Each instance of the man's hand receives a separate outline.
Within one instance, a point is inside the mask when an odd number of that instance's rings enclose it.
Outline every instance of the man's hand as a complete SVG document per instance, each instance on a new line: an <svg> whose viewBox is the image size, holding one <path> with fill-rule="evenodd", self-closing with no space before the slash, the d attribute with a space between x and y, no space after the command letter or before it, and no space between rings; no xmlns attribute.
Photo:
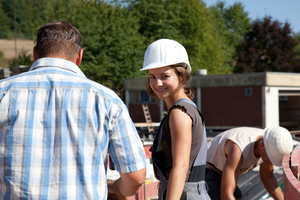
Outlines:
<svg viewBox="0 0 300 200"><path fill-rule="evenodd" d="M146 168L142 169L134 172L128 173L120 173L120 178L114 181L108 181L108 185L107 183L108 189L109 197L113 198L114 195L118 200L125 200L127 196L131 196L136 194L139 189L143 184L146 176Z"/></svg>
<svg viewBox="0 0 300 200"><path fill-rule="evenodd" d="M111 200L126 200L127 198L127 197L122 195L119 190L117 186L116 188L116 184L118 184L115 182L119 180L112 181L108 180L108 198L106 199Z"/></svg>
<svg viewBox="0 0 300 200"><path fill-rule="evenodd" d="M108 193L108 195L107 200L126 200L127 198L125 196L116 194Z"/></svg>
<svg viewBox="0 0 300 200"><path fill-rule="evenodd" d="M109 193L108 194L107 200L119 200L128 199L126 198L127 197L123 198L124 196L121 197L115 194Z"/></svg>
<svg viewBox="0 0 300 200"><path fill-rule="evenodd" d="M274 199L275 200L283 200L284 198L283 192L282 191L278 184L276 179L273 173L274 167L272 163L270 162L264 161L260 166L260 178L265 187L268 192Z"/></svg>

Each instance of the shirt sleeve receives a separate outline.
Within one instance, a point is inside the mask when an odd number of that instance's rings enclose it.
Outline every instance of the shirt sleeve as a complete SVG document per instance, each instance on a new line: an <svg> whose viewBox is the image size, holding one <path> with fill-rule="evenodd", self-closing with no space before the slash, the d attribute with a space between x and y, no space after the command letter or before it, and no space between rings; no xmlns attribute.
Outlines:
<svg viewBox="0 0 300 200"><path fill-rule="evenodd" d="M119 106L111 120L111 130L109 134L109 150L112 160L117 171L121 173L128 173L132 172L137 171L146 167L146 160L145 153L142 142L136 129L130 117L126 106L124 104L121 106Z"/></svg>

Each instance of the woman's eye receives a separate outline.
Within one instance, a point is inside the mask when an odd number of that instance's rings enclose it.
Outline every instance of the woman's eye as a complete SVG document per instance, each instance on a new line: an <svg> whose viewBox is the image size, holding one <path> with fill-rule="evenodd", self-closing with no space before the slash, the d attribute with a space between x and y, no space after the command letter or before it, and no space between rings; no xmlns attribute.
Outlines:
<svg viewBox="0 0 300 200"><path fill-rule="evenodd" d="M163 75L162 78L164 78L164 79L169 77L167 75Z"/></svg>
<svg viewBox="0 0 300 200"><path fill-rule="evenodd" d="M149 79L155 79L155 77L153 76L149 76Z"/></svg>

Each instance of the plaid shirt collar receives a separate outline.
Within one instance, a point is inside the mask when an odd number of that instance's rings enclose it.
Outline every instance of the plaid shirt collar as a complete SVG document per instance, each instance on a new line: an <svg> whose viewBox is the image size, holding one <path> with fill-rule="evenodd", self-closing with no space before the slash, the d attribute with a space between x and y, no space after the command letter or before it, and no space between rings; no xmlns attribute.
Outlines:
<svg viewBox="0 0 300 200"><path fill-rule="evenodd" d="M62 59L56 58L51 58L47 57L45 58L41 58L35 61L31 67L30 67L29 71L38 69L39 68L50 67L54 67L59 68L70 71L83 77L86 77L80 69L76 64L70 61Z"/></svg>

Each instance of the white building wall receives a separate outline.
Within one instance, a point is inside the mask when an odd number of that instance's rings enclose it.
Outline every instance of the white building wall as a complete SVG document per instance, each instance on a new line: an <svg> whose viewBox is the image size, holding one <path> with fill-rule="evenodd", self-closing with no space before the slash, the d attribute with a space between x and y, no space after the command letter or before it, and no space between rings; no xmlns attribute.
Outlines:
<svg viewBox="0 0 300 200"><path fill-rule="evenodd" d="M263 127L274 126L279 126L280 115L279 112L279 100L280 92L286 91L290 91L288 93L284 93L283 96L295 95L299 96L300 87L281 87L263 86L262 89L262 109L263 123ZM295 91L295 93L292 92Z"/></svg>
<svg viewBox="0 0 300 200"><path fill-rule="evenodd" d="M262 89L262 111L263 127L275 126L279 126L279 89L275 87L265 86L263 86Z"/></svg>

